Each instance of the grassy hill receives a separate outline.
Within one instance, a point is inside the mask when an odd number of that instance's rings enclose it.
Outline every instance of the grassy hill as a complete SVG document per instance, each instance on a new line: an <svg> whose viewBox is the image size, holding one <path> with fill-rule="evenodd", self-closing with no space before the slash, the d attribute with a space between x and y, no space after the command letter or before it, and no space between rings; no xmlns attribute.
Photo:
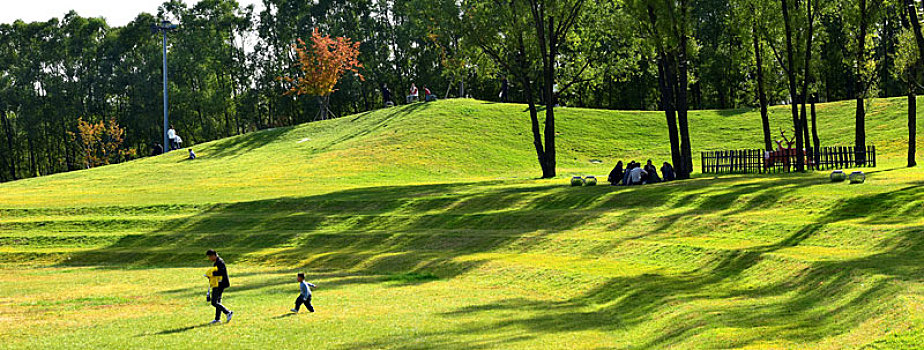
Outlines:
<svg viewBox="0 0 924 350"><path fill-rule="evenodd" d="M4 207L29 207L220 203L326 193L342 189L378 186L449 183L505 179L532 179L540 175L532 143L528 115L522 105L497 104L470 100L452 100L381 110L329 121L263 131L195 146L200 159L189 163L182 152L111 166L9 183L0 185L0 204ZM670 160L664 114L656 112L627 112L564 108L558 111L559 172L562 176L608 173L617 160ZM691 136L695 159L702 150L762 148L759 114L754 111L695 111L690 113ZM877 100L871 107L868 123L868 140L880 149L880 159L885 167L903 165L907 133L904 99ZM824 145L853 145L853 102L819 105L819 130ZM788 106L771 108L773 130L791 128Z"/></svg>
<svg viewBox="0 0 924 350"><path fill-rule="evenodd" d="M570 188L563 179L533 180L537 173L524 106L458 100L387 109L336 120L265 131L197 146L201 159L186 162L180 152L118 165L0 185L0 343L7 347L192 348L216 345L219 336L232 338L231 348L319 346L325 348L814 348L920 348L924 342L924 171L903 168L904 105L899 99L875 101L868 122L869 140L879 148L881 164L863 185L831 184L823 173L715 177L698 175L694 180L632 188L610 187ZM668 159L662 113L565 109L559 113L560 174L605 174L617 159ZM690 113L694 151L761 146L759 116L753 111L703 111ZM232 324L204 327L212 311L204 301L204 249L217 248L230 264L232 285L225 300L238 314ZM850 145L853 105L836 102L819 106L821 138L826 145ZM315 293L316 314L288 316L285 312L296 293L293 272L306 271L319 288ZM773 108L774 129L787 124L787 108Z"/></svg>

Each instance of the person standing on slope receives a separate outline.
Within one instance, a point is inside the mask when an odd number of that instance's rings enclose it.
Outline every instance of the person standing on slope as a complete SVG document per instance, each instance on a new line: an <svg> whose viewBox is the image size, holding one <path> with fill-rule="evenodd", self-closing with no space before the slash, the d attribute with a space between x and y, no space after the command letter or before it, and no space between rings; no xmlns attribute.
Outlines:
<svg viewBox="0 0 924 350"><path fill-rule="evenodd" d="M167 132L168 141L168 145L165 145L166 149L165 148L165 152L168 152L177 148L176 140L177 134L173 125L170 125L170 126Z"/></svg>
<svg viewBox="0 0 924 350"><path fill-rule="evenodd" d="M215 250L210 249L206 253L208 259L213 262L217 270L212 275L220 278L218 286L212 289L211 298L211 305L215 307L215 319L210 323L215 324L221 322L220 318L223 312L226 316L226 322L230 322L234 313L221 304L221 301L224 290L230 286L227 269L225 263L222 258L220 258Z"/></svg>

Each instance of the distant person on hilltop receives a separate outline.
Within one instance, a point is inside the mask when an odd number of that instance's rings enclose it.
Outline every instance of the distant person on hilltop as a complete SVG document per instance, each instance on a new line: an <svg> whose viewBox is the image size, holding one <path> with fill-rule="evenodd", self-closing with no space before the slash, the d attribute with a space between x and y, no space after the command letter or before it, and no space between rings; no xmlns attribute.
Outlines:
<svg viewBox="0 0 924 350"><path fill-rule="evenodd" d="M176 146L176 142L177 134L173 125L170 125L170 126L167 132L168 143L166 151L170 151L179 148Z"/></svg>
<svg viewBox="0 0 924 350"><path fill-rule="evenodd" d="M311 288L316 288L316 285L306 282L304 273L298 273L297 276L301 293L297 298L295 302L295 307L291 311L295 313L298 313L301 305L305 305L309 312L315 312L313 305L311 303L312 297Z"/></svg>
<svg viewBox="0 0 924 350"><path fill-rule="evenodd" d="M382 84L381 90L383 101L385 107L391 107L395 105L393 98L392 93L388 88L386 84Z"/></svg>
<svg viewBox="0 0 924 350"><path fill-rule="evenodd" d="M501 90L500 92L500 96L499 96L502 102L506 103L508 102L509 84L508 78L505 75L502 80Z"/></svg>
<svg viewBox="0 0 924 350"><path fill-rule="evenodd" d="M216 251L209 249L206 253L208 259L213 262L216 269L212 276L221 278L217 287L212 288L211 297L211 305L215 307L215 319L210 323L216 324L221 322L220 317L223 312L226 316L226 322L230 322L234 313L225 307L221 303L224 290L230 286L227 269L225 263L222 258L219 257Z"/></svg>
<svg viewBox="0 0 924 350"><path fill-rule="evenodd" d="M437 101L437 99L436 95L432 94L430 90L425 86L424 88L425 100L426 102L430 102Z"/></svg>
<svg viewBox="0 0 924 350"><path fill-rule="evenodd" d="M409 94L407 97L407 103L411 103L415 101L419 101L419 93L418 89L414 83L412 83L410 88L409 90Z"/></svg>
<svg viewBox="0 0 924 350"><path fill-rule="evenodd" d="M189 154L188 159L190 160L194 160L198 157L197 156L191 147L190 149L188 149Z"/></svg>
<svg viewBox="0 0 924 350"><path fill-rule="evenodd" d="M616 165L610 173L608 177L608 180L612 186L617 186L623 178L624 173L623 168L623 161L618 161Z"/></svg>
<svg viewBox="0 0 924 350"><path fill-rule="evenodd" d="M164 150L162 145L158 143L155 143L152 148L151 155L151 156L155 156L160 155L164 153Z"/></svg>

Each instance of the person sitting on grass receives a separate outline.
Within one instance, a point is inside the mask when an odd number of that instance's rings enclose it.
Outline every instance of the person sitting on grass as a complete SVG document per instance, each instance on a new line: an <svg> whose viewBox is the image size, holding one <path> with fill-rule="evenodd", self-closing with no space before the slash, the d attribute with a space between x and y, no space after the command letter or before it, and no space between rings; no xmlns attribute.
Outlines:
<svg viewBox="0 0 924 350"><path fill-rule="evenodd" d="M297 279L301 292L297 298L295 302L295 308L291 309L291 312L298 313L301 305L305 305L309 312L315 312L315 311L311 302L312 296L311 292L311 288L316 288L316 285L306 282L304 273L297 273Z"/></svg>
<svg viewBox="0 0 924 350"><path fill-rule="evenodd" d="M646 182L650 184L661 182L661 178L659 176L658 178L657 169L653 164L650 158L644 168L644 169L648 176L647 177Z"/></svg>
<svg viewBox="0 0 924 350"><path fill-rule="evenodd" d="M221 322L220 317L223 312L226 316L226 322L230 322L234 313L221 304L223 291L230 286L227 269L225 263L222 258L220 258L215 250L210 249L206 253L208 259L213 262L216 270L212 275L215 277L220 277L220 279L217 287L212 288L211 297L211 305L215 307L215 318L210 324L216 324Z"/></svg>
<svg viewBox="0 0 924 350"><path fill-rule="evenodd" d="M609 175L608 180L612 186L617 186L623 178L624 173L623 169L623 165L622 161L618 161L616 165Z"/></svg>
<svg viewBox="0 0 924 350"><path fill-rule="evenodd" d="M437 101L437 99L436 95L432 94L430 90L425 86L424 89L425 98L425 102L432 102Z"/></svg>
<svg viewBox="0 0 924 350"><path fill-rule="evenodd" d="M630 177L631 171L635 168L637 163L634 160L629 162L626 166L623 176L622 183L623 186L629 186L630 184Z"/></svg>
<svg viewBox="0 0 924 350"><path fill-rule="evenodd" d="M189 154L188 159L191 160L195 160L197 157L194 151L190 148L189 150L188 148Z"/></svg>
<svg viewBox="0 0 924 350"><path fill-rule="evenodd" d="M676 176L673 168L670 163L664 161L663 165L660 170L662 174L664 182L668 181L672 181L676 179Z"/></svg>
<svg viewBox="0 0 924 350"><path fill-rule="evenodd" d="M419 94L418 89L414 83L412 83L410 88L409 90L409 94L407 97L407 103L409 104L413 102L419 102Z"/></svg>
<svg viewBox="0 0 924 350"><path fill-rule="evenodd" d="M395 105L394 101L392 97L392 93L388 88L386 84L382 84L381 91L383 100L385 107L392 107Z"/></svg>
<svg viewBox="0 0 924 350"><path fill-rule="evenodd" d="M647 180L648 175L645 171L640 165L641 164L636 163L629 176L630 185L641 185L645 184L646 178Z"/></svg>

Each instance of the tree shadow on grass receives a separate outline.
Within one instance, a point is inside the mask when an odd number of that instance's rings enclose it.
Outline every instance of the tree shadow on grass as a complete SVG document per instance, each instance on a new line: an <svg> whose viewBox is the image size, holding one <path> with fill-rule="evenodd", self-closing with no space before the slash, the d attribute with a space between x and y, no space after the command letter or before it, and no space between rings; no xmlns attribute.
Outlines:
<svg viewBox="0 0 924 350"><path fill-rule="evenodd" d="M459 256L492 251L516 242L519 249L529 249L523 242L536 241L594 222L611 212L649 211L667 207L689 208L675 218L725 211L737 205L740 212L763 207L778 200L790 186L816 186L820 180L784 178L737 186L721 191L712 189L739 179L698 180L634 188L603 187L574 189L564 185L522 186L493 185L489 182L406 186L391 186L353 189L315 196L282 198L249 202L212 205L191 216L167 221L150 233L127 235L106 247L72 254L64 266L106 265L131 266L202 266L202 251L217 248L229 262L283 262L289 266L316 269L350 269L372 274L402 273L420 271L433 273L440 277L452 277L481 265L482 260L457 261ZM763 190L758 199L740 203L739 198ZM675 220L671 217L658 231L668 228ZM527 234L531 240L521 240Z"/></svg>
<svg viewBox="0 0 924 350"><path fill-rule="evenodd" d="M454 261L457 256L494 250L524 235L544 231L548 234L578 227L600 214L520 211L509 211L509 206L528 206L532 201L544 199L558 208L576 208L589 197L603 198L608 192L578 193L564 187L540 187L527 191L514 187L461 184L435 185L384 187L355 189L314 196L214 205L193 216L169 221L153 232L125 236L107 247L74 254L63 265L202 266L202 253L209 248L218 249L229 263L245 261L284 261L293 267L355 270L371 274L401 273L418 271L431 272L440 277L451 277L480 265L481 261Z"/></svg>
<svg viewBox="0 0 924 350"><path fill-rule="evenodd" d="M295 130L294 126L288 126L262 130L219 140L208 144L202 149L198 153L209 158L214 158L233 157L256 150L274 142Z"/></svg>
<svg viewBox="0 0 924 350"><path fill-rule="evenodd" d="M879 215L902 215L902 213L883 214L900 199L920 205L924 199L924 187L910 186L899 190L849 199L832 208L815 222L808 224L776 243L742 250L732 250L706 266L691 272L672 275L652 274L615 278L579 296L562 302L516 299L462 308L444 315L448 317L483 315L504 311L528 311L536 316L505 320L479 328L495 330L512 328L538 332L570 332L586 330L625 331L647 324L661 324L647 340L629 348L664 348L674 346L689 346L692 338L723 329L765 329L760 337L740 337L714 346L726 348L752 345L753 341L784 340L801 343L844 334L878 314L884 315L891 304L887 302L903 290L898 281L920 282L924 273L924 226L901 229L895 237L880 244L878 253L856 258L809 263L803 270L785 273L783 278L768 276L770 280L756 288L750 286L763 270L753 270L760 264L777 259L774 255L787 248L796 247L828 225L867 216L877 220ZM459 330L458 334L479 331L474 329Z"/></svg>
<svg viewBox="0 0 924 350"><path fill-rule="evenodd" d="M528 251L563 232L595 223L607 214L662 210L676 211L648 234L672 228L685 218L747 213L776 206L793 188L809 188L826 183L822 177L779 177L749 183L747 178L704 179L634 188L572 188L565 186L508 186L480 183L382 187L347 190L323 195L215 205L194 216L170 221L152 233L129 236L105 248L75 255L66 265L129 264L199 264L206 248L218 248L230 263L250 261L284 264L302 269L331 269L365 275L420 273L445 278L458 276L487 263L486 259L461 257L506 249ZM455 346L438 338L455 334L485 334L500 329L515 328L537 333L632 329L654 323L653 335L637 348L660 348L680 344L714 330L768 327L766 338L805 342L849 332L879 307L877 300L889 299L899 291L888 283L897 280L919 280L924 266L919 252L924 246L921 227L903 228L875 254L858 258L802 263L807 267L800 271L786 271L755 284L761 264L786 261L785 253L832 225L860 219L860 224L885 222L898 215L916 214L924 192L918 184L892 191L850 198L835 205L806 224L791 224L776 242L739 249L712 250L696 269L683 272L611 278L590 291L564 301L520 299L465 308L443 315L449 317L513 310L529 312L532 316L506 319L497 323L430 335L435 343ZM585 249L605 253L626 239L613 239ZM290 282L281 280L240 286L238 290L253 290ZM383 283L380 277L353 278L344 276L342 283ZM676 313L666 312L665 306L698 305ZM857 277L886 276L858 287ZM727 346L745 346L755 339L743 338ZM354 345L375 347L375 342Z"/></svg>

